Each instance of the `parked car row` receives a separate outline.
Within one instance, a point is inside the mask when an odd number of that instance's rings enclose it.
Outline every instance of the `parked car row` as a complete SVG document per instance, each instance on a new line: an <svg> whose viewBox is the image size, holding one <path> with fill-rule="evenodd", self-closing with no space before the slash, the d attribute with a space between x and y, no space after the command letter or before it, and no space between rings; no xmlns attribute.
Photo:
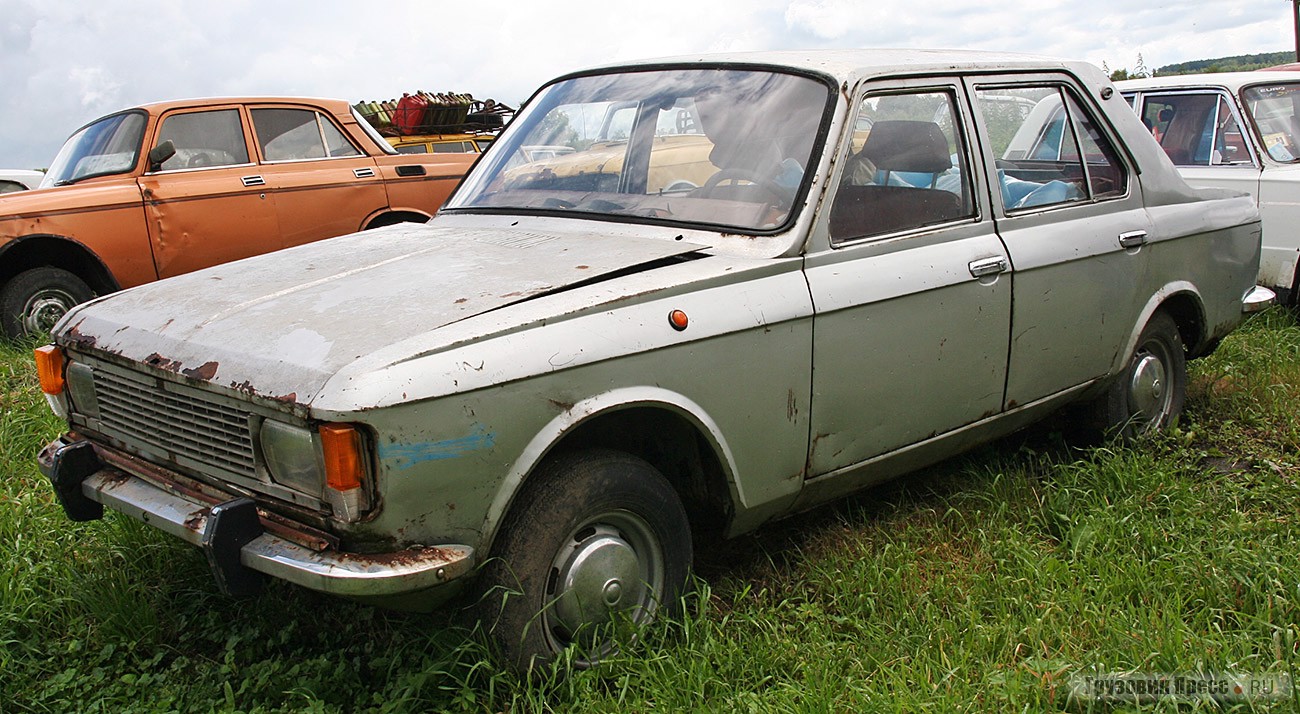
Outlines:
<svg viewBox="0 0 1300 714"><path fill-rule="evenodd" d="M1297 267L1300 262L1300 71L1271 71L1175 76L1120 82L1119 87L1180 172L1192 185L1228 188L1253 195L1259 206L1264 228L1259 282L1277 291L1285 303L1296 304L1300 285Z"/></svg>
<svg viewBox="0 0 1300 714"><path fill-rule="evenodd" d="M523 670L569 653L580 667L609 658L621 637L677 606L697 542L730 535L951 456L1074 404L1096 426L1129 439L1172 424L1183 407L1187 360L1203 356L1273 293L1256 285L1262 228L1256 203L1243 193L1190 187L1103 72L1087 64L1000 53L867 50L699 56L617 65L565 75L541 87L429 223L385 227L207 268L74 307L37 352L42 388L69 430L40 453L39 462L70 519L96 520L107 506L201 547L223 592L253 594L266 576L386 606L426 609L471 592L507 659ZM146 206L123 209L167 229L160 175L205 153L275 186L277 161L294 161L303 148L272 152L253 104L233 106L227 148L195 146L148 110L116 116L148 138L72 144L51 173L57 183L116 169L138 177ZM325 154L351 146L385 176L401 177L405 159L380 156L343 111L321 110L309 133ZM244 236L304 236L320 211L282 206L277 230L245 228ZM141 253L132 264L146 277L165 274ZM239 198L260 206L260 187ZM191 175L223 177L207 164Z"/></svg>
<svg viewBox="0 0 1300 714"><path fill-rule="evenodd" d="M7 337L46 332L73 306L94 296L266 252L397 222L429 220L464 174L474 158L463 154L400 155L343 101L278 98L222 98L149 104L99 118L76 131L57 154L39 190L4 196L0 204L0 326Z"/></svg>

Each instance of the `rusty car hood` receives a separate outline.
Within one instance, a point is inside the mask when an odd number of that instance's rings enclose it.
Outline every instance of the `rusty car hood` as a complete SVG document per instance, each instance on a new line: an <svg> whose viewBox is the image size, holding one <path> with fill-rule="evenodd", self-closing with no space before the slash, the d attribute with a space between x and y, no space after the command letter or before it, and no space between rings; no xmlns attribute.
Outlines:
<svg viewBox="0 0 1300 714"><path fill-rule="evenodd" d="M405 224L358 233L222 265L120 292L77 307L56 327L56 342L119 362L139 362L194 380L207 381L263 398L302 406L309 404L325 382L341 368L385 346L514 303L705 248L697 244L631 236Z"/></svg>

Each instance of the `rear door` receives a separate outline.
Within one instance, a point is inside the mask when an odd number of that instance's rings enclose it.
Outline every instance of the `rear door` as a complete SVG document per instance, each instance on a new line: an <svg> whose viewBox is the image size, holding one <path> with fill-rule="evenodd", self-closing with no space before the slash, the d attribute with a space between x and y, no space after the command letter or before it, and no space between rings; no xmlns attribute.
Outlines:
<svg viewBox="0 0 1300 714"><path fill-rule="evenodd" d="M269 105L252 105L249 109L262 165L261 172L267 187L275 196L282 242L285 248L360 230L366 218L388 205L388 197L373 159L360 150L325 112L310 107Z"/></svg>
<svg viewBox="0 0 1300 714"><path fill-rule="evenodd" d="M1152 225L1145 211L1137 180L1110 127L1097 119L1101 113L1073 79L1060 74L967 79L974 102L989 175L996 177L991 196L998 231L1010 254L1015 292L1005 408L1013 409L1108 373L1117 361L1143 306L1138 299L1145 276Z"/></svg>
<svg viewBox="0 0 1300 714"><path fill-rule="evenodd" d="M172 111L160 117L158 128L146 151L168 140L175 144L175 154L158 167L151 167L139 178L157 276L163 278L278 249L281 245L275 200L257 180L258 168L253 162L246 127L238 104Z"/></svg>

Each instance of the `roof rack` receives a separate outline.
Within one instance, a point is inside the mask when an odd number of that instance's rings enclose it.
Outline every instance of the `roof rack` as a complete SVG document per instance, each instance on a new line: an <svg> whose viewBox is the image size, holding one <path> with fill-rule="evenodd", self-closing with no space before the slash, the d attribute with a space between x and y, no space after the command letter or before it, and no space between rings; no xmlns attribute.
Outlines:
<svg viewBox="0 0 1300 714"><path fill-rule="evenodd" d="M421 90L413 94L405 92L400 99L381 101L362 101L352 106L365 119L384 136L402 136L422 134L490 132L499 131L515 113L515 109L490 99L476 101L471 94L449 93L432 93Z"/></svg>

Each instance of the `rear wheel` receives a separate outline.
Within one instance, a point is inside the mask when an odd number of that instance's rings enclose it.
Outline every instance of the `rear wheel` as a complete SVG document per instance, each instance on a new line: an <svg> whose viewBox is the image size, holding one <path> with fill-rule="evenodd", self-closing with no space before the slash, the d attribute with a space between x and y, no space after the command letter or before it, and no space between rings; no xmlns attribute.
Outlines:
<svg viewBox="0 0 1300 714"><path fill-rule="evenodd" d="M1127 440L1171 426L1181 413L1184 404L1187 377L1185 348L1176 323L1167 313L1157 312L1142 331L1133 354L1123 372L1096 404L1100 423L1108 433Z"/></svg>
<svg viewBox="0 0 1300 714"><path fill-rule="evenodd" d="M616 653L619 643L634 637L660 613L675 611L690 568L692 549L689 525L679 498L669 482L647 462L616 450L591 450L554 458L524 489L507 515L491 557L482 574L484 618L507 661L525 673L571 649L576 667L588 668Z"/></svg>
<svg viewBox="0 0 1300 714"><path fill-rule="evenodd" d="M15 339L49 332L63 315L76 305L94 297L94 292L83 280L71 272L58 268L44 266L27 270L11 278L0 291L0 326L7 337Z"/></svg>

